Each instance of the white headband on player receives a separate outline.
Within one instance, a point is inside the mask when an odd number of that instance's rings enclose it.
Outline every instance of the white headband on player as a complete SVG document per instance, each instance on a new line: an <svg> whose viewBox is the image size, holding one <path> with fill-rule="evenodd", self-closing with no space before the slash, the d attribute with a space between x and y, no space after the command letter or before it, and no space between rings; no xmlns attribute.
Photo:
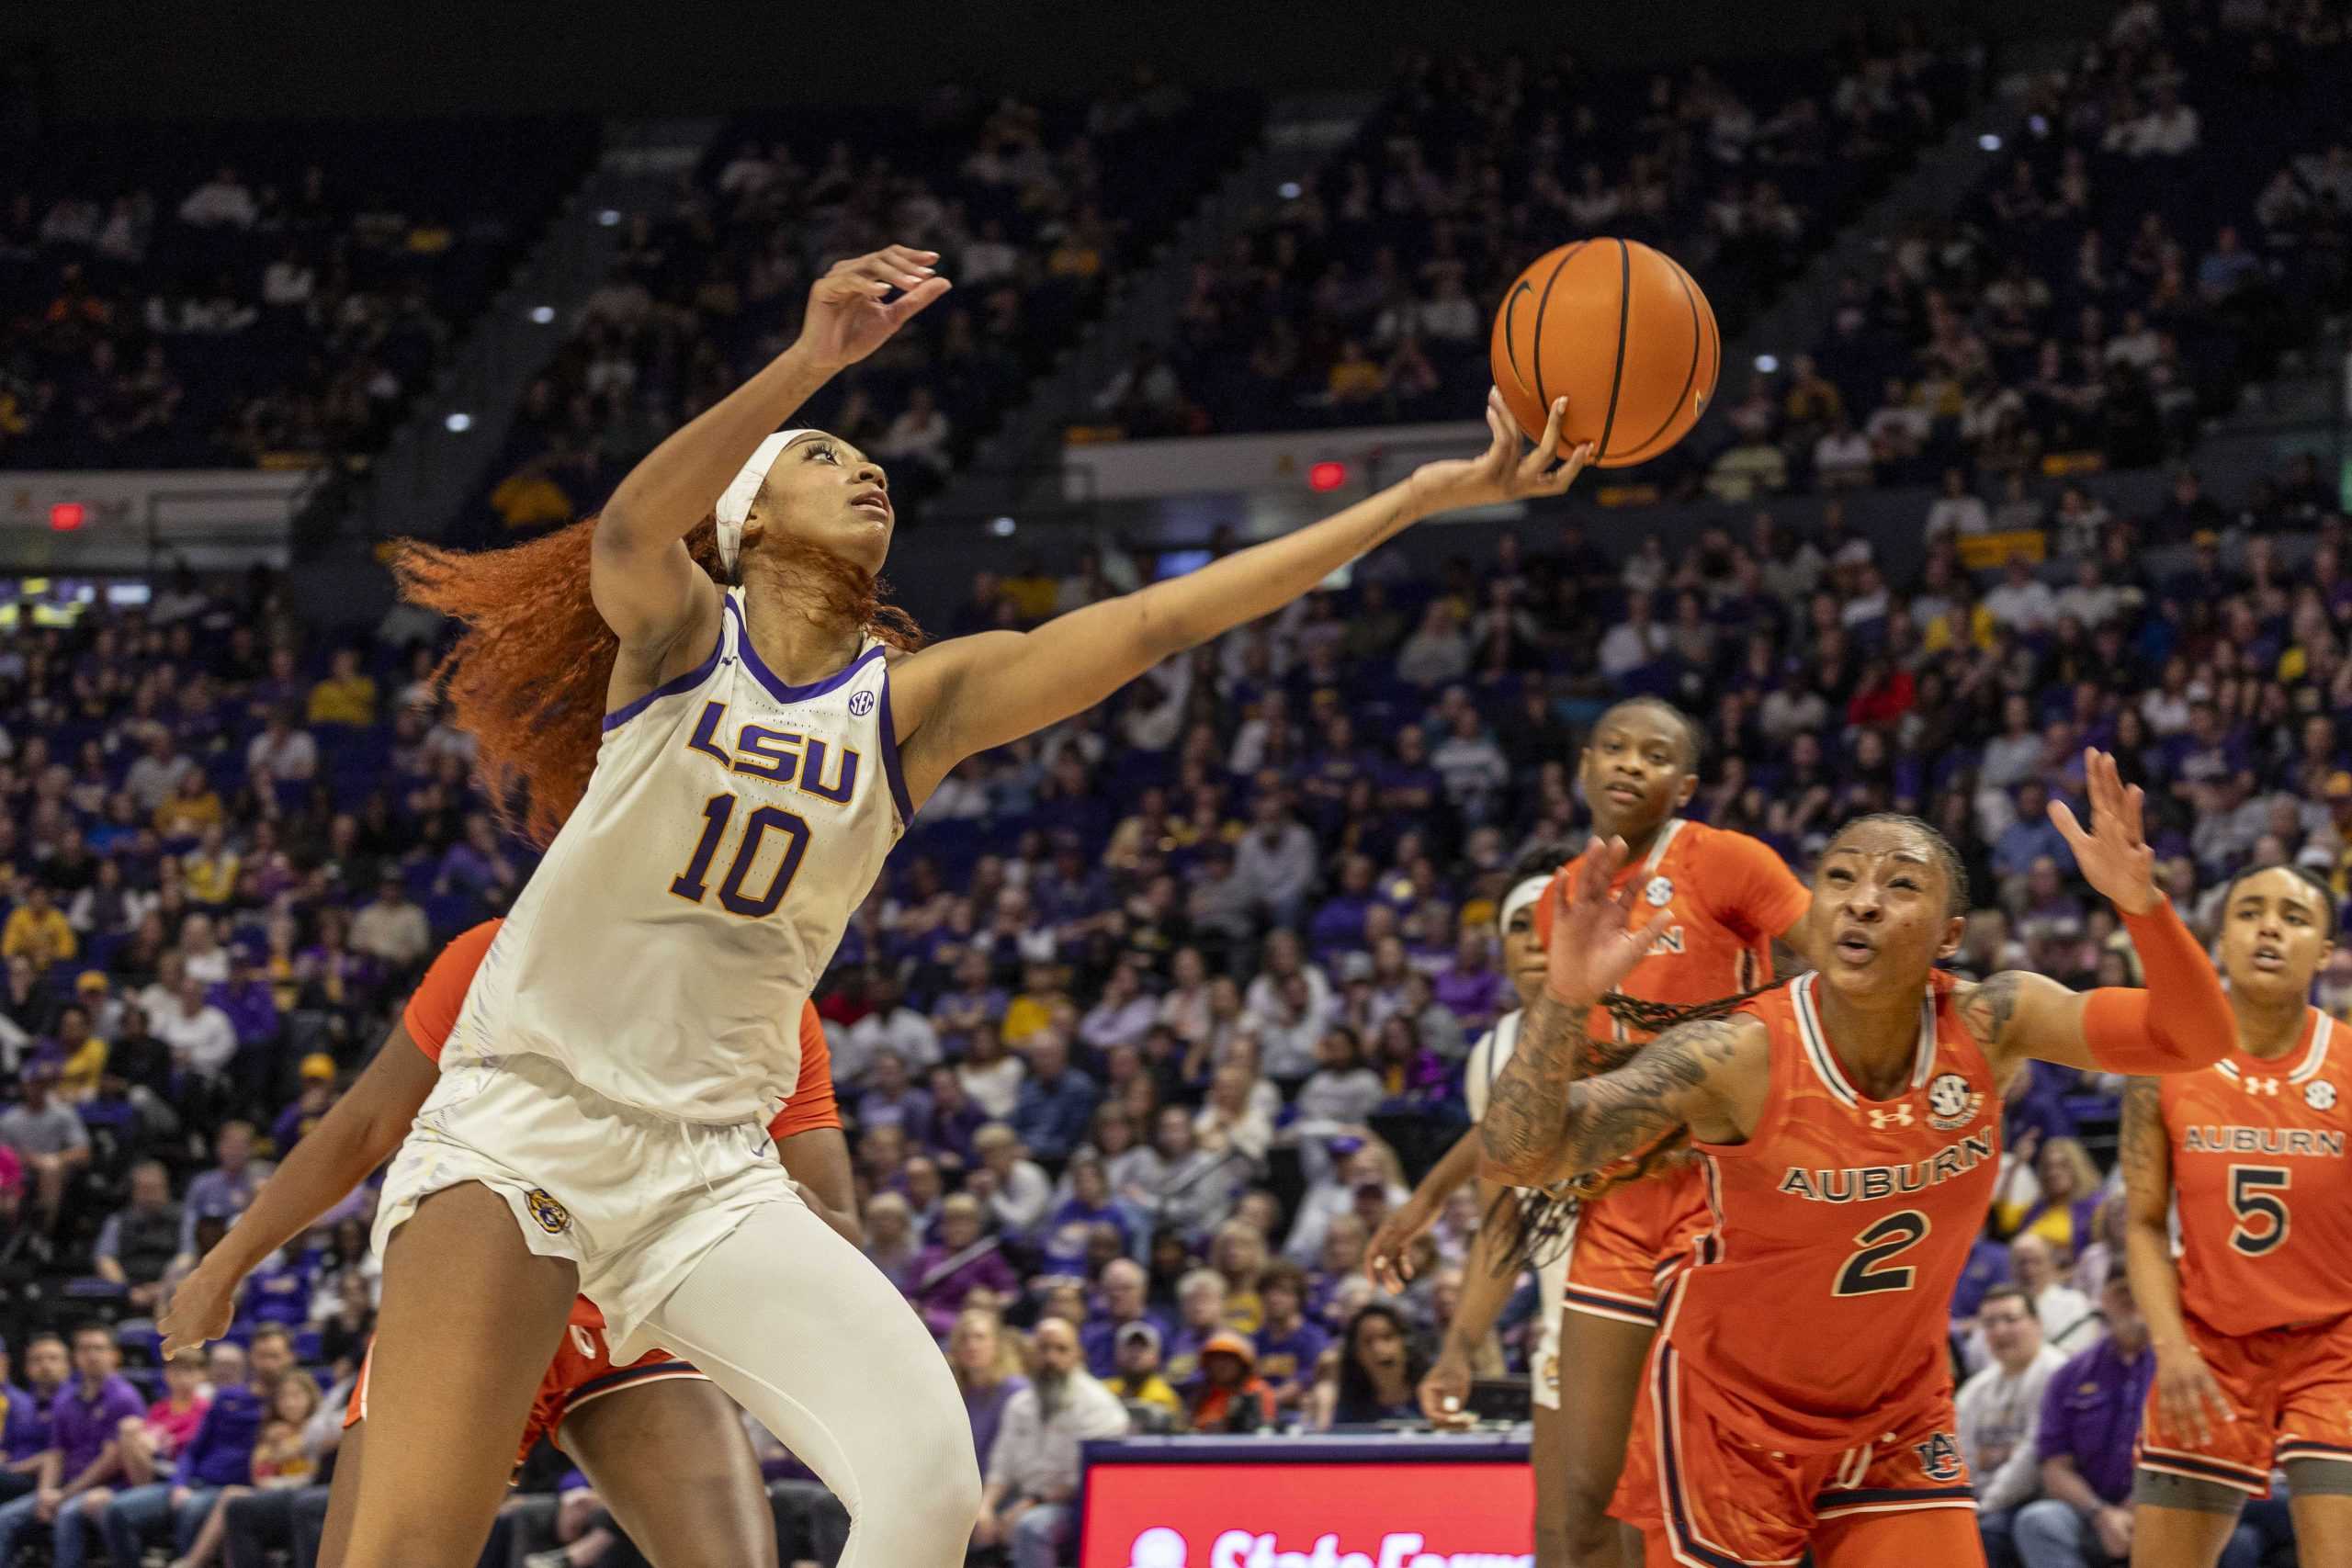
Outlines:
<svg viewBox="0 0 2352 1568"><path fill-rule="evenodd" d="M719 498L715 510L718 548L722 563L729 573L734 572L747 517L772 468L788 446L801 438L823 434L812 428L797 428L777 432L764 438Z"/></svg>
<svg viewBox="0 0 2352 1568"><path fill-rule="evenodd" d="M1498 931L1507 936L1513 917L1521 910L1537 903L1553 878L1547 875L1538 875L1522 880L1507 894L1500 904L1498 916Z"/></svg>

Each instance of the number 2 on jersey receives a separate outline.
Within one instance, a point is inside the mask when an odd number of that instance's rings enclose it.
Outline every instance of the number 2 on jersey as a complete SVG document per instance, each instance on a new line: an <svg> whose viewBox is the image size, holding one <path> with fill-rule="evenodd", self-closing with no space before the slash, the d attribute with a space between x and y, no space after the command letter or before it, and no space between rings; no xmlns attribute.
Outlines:
<svg viewBox="0 0 2352 1568"><path fill-rule="evenodd" d="M729 913L746 919L764 918L775 911L790 887L809 841L810 831L804 818L772 806L762 806L747 815L729 868L718 886L718 904ZM739 797L729 793L710 796L703 810L705 827L684 870L670 884L670 893L693 903L701 903L708 893L710 870L734 817ZM744 885L752 874L771 829L786 835L781 857L760 892L747 895Z"/></svg>
<svg viewBox="0 0 2352 1568"><path fill-rule="evenodd" d="M1858 1249L1841 1268L1832 1294L1842 1297L1909 1290L1915 1282L1916 1269L1910 1267L1883 1268L1878 1267L1923 1240L1931 1227L1928 1217L1919 1211L1902 1211L1883 1216L1855 1236Z"/></svg>
<svg viewBox="0 0 2352 1568"><path fill-rule="evenodd" d="M2290 1217L2285 1202L2277 1194L2290 1187L2290 1170L2281 1168L2233 1165L2229 1169L2231 1206L2238 1221L2230 1237L2230 1246L2244 1256L2258 1257L2279 1246L2287 1237Z"/></svg>

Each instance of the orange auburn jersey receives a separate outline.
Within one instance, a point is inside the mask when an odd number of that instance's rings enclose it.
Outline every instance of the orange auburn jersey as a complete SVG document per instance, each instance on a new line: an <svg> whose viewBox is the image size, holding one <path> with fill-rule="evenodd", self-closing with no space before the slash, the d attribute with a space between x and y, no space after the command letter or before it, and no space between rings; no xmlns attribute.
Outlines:
<svg viewBox="0 0 2352 1568"><path fill-rule="evenodd" d="M2224 1335L2237 1336L2343 1316L2352 1306L2352 1159L2347 1159L2347 1136L2352 1134L2352 1043L2344 1027L2316 1010L2309 1010L2305 1036L2286 1056L2267 1062L2239 1050L2210 1069L2159 1078L2159 1105L2170 1149L2178 1232L2182 1305L2200 1321Z"/></svg>
<svg viewBox="0 0 2352 1568"><path fill-rule="evenodd" d="M1677 818L1663 824L1648 853L1621 868L1611 886L1612 893L1638 886L1628 924L1644 925L1662 908L1674 916L1654 946L1616 988L1625 996L1677 1007L1713 1000L1753 987L1771 974L1770 942L1795 924L1810 907L1811 892L1770 846L1747 835ZM1580 863L1587 850L1563 866L1537 905L1537 931L1547 942L1558 890ZM1592 1038L1623 1041L1640 1037L1622 1027L1605 1009L1596 1008L1588 1026Z"/></svg>
<svg viewBox="0 0 2352 1568"><path fill-rule="evenodd" d="M403 1010L402 1022L417 1047L437 1064L465 1000L467 991L503 922L492 918L454 937L433 961ZM821 1128L842 1126L831 1072L829 1049L814 1003L804 999L799 1027L799 1066L796 1090L769 1125L770 1137L777 1144L798 1134ZM584 1295L576 1299L570 1317L571 1326L601 1330L605 1325L600 1312Z"/></svg>
<svg viewBox="0 0 2352 1568"><path fill-rule="evenodd" d="M1898 1095L1871 1100L1853 1086L1832 1050L1815 996L1818 975L1805 975L1743 1004L1770 1031L1769 1089L1754 1134L1742 1145L1698 1145L1713 1220L1666 1298L1662 1327L1686 1373L1717 1388L1729 1416L1765 1449L1804 1454L1845 1450L1900 1428L1906 1418L1952 1395L1945 1337L1951 1298L1984 1222L1998 1176L2002 1099L1991 1064L1956 1015L1952 976L1935 971L1921 1003L1914 1066Z"/></svg>

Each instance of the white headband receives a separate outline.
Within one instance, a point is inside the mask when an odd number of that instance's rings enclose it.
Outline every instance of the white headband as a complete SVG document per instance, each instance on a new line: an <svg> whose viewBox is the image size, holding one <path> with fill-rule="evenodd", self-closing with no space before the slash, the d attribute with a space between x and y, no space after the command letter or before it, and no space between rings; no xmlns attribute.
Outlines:
<svg viewBox="0 0 2352 1568"><path fill-rule="evenodd" d="M1521 910L1537 902L1552 881L1550 875L1538 875L1522 880L1507 894L1500 904L1498 915L1498 931L1507 937L1512 917Z"/></svg>
<svg viewBox="0 0 2352 1568"><path fill-rule="evenodd" d="M764 438L723 492L715 508L718 550L724 567L731 574L735 569L746 519L773 466L789 446L802 437L822 434L811 428L792 428L775 433Z"/></svg>

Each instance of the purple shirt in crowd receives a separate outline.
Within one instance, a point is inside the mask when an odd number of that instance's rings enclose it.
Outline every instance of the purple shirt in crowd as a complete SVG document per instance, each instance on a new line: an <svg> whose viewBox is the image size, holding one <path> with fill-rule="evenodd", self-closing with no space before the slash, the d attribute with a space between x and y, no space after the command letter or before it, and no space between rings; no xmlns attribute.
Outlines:
<svg viewBox="0 0 2352 1568"><path fill-rule="evenodd" d="M2153 1350L2143 1345L2135 1359L2126 1362L2110 1337L2064 1363L2050 1379L2044 1395L2037 1444L2037 1458L2070 1457L2090 1488L2107 1503L2121 1505L2132 1489L2135 1437L2156 1365Z"/></svg>
<svg viewBox="0 0 2352 1568"><path fill-rule="evenodd" d="M62 1453L61 1484L67 1483L91 1464L114 1438L120 1423L126 1416L143 1416L146 1403L127 1379L112 1374L93 1392L78 1381L61 1393L53 1405L51 1444Z"/></svg>
<svg viewBox="0 0 2352 1568"><path fill-rule="evenodd" d="M985 1391L967 1391L964 1395L977 1454L985 1472L1006 1408L1012 1397L1030 1385L1025 1377L1015 1374L1005 1378L991 1389Z"/></svg>

